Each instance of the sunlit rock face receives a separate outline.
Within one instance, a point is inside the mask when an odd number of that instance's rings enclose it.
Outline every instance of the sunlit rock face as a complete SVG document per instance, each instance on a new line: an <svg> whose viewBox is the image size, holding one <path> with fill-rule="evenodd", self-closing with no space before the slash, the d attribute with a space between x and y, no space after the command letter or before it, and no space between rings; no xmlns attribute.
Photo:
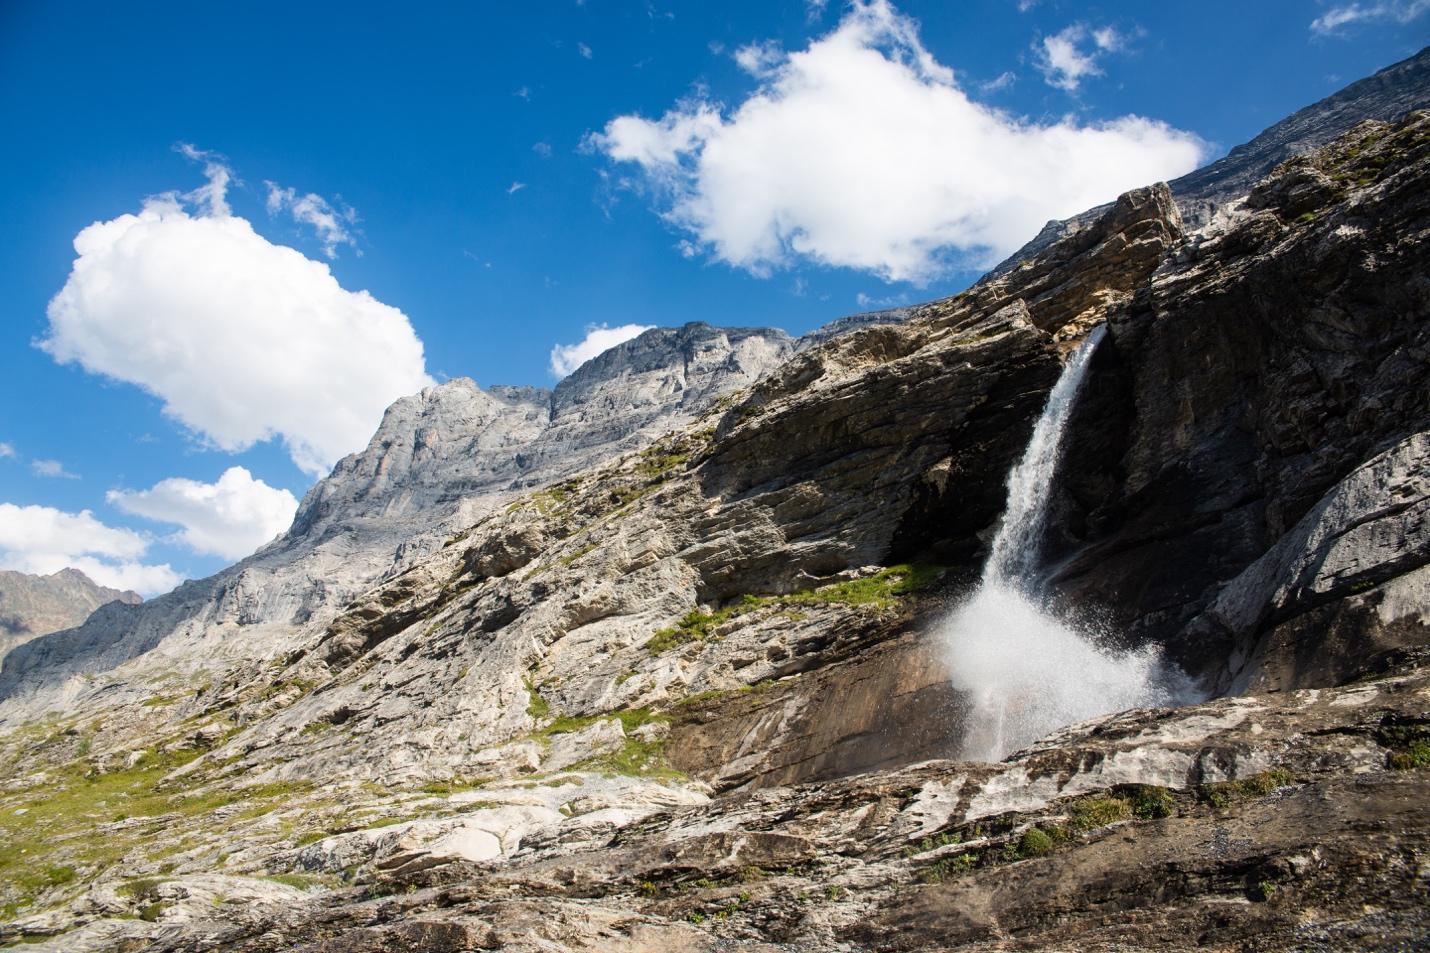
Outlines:
<svg viewBox="0 0 1430 953"><path fill-rule="evenodd" d="M143 600L137 593L99 586L77 569L65 569L41 576L0 569L0 660L12 648L39 636L80 624L97 608L113 601L135 604Z"/></svg>
<svg viewBox="0 0 1430 953"><path fill-rule="evenodd" d="M27 851L0 855L4 939L41 940L54 950L727 949L1153 948L1420 945L1428 932L1420 858L1430 847L1423 458L1430 118L1360 127L1324 151L1282 168L1195 228L1165 185L1142 189L966 293L815 341L692 325L629 341L546 393L449 383L397 404L371 446L308 496L294 532L239 566L142 607L108 606L84 627L36 640L4 672L0 832ZM980 744L980 712L995 704L1037 714L1018 734ZM1195 680L1196 704L1148 687L1160 652ZM947 652L951 624L985 637L979 652ZM1058 407L1052 455L1038 453L1040 424ZM1008 489L1030 459L1026 495ZM1055 397L1075 369L1076 400Z"/></svg>

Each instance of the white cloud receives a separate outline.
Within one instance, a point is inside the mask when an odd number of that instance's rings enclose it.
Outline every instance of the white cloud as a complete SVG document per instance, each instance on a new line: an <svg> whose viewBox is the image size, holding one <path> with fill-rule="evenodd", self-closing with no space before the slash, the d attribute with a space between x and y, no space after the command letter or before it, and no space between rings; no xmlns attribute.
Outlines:
<svg viewBox="0 0 1430 953"><path fill-rule="evenodd" d="M67 471L60 461L49 459L36 459L31 462L31 469L34 474L41 477L67 479L79 479L78 475Z"/></svg>
<svg viewBox="0 0 1430 953"><path fill-rule="evenodd" d="M508 195L513 194L525 188L526 188L526 183L518 181L513 181L506 191Z"/></svg>
<svg viewBox="0 0 1430 953"><path fill-rule="evenodd" d="M1036 64L1049 85L1071 92L1076 90L1085 77L1103 75L1098 60L1101 55L1122 50L1126 45L1126 37L1110 26L1091 29L1084 24L1079 23L1068 26L1055 35L1044 37L1034 48Z"/></svg>
<svg viewBox="0 0 1430 953"><path fill-rule="evenodd" d="M577 47L580 56L589 60L593 58L593 51L588 45L583 42L578 42Z"/></svg>
<svg viewBox="0 0 1430 953"><path fill-rule="evenodd" d="M776 41L769 40L762 42L748 44L737 49L732 56L741 69L757 78L764 78L772 74L785 60L785 52Z"/></svg>
<svg viewBox="0 0 1430 953"><path fill-rule="evenodd" d="M49 331L40 346L60 363L76 362L92 372L137 385L163 399L165 412L220 449L236 453L262 440L281 438L295 463L308 474L322 476L338 458L365 445L391 401L434 383L425 371L422 345L404 314L366 293L343 290L326 265L262 238L245 219L230 215L223 194L228 172L210 165L209 185L186 197L169 194L146 199L140 212L89 225L74 240L77 256L67 282L48 305Z"/></svg>
<svg viewBox="0 0 1430 953"><path fill-rule="evenodd" d="M979 84L980 91L985 93L1001 91L1012 86L1016 81L1017 77L1015 73L1011 71L1005 71L993 79Z"/></svg>
<svg viewBox="0 0 1430 953"><path fill-rule="evenodd" d="M4 442L0 442L0 458L13 458L16 456L16 452L14 448L11 444Z"/></svg>
<svg viewBox="0 0 1430 953"><path fill-rule="evenodd" d="M236 559L246 556L287 529L297 508L297 499L285 489L275 488L254 477L244 467L231 467L213 484L182 478L165 478L150 489L140 491L110 490L106 500L125 512L159 522L182 526L177 539L198 553Z"/></svg>
<svg viewBox="0 0 1430 953"><path fill-rule="evenodd" d="M543 158L550 158L553 153L552 147L548 142L541 141L533 144L532 149L537 155Z"/></svg>
<svg viewBox="0 0 1430 953"><path fill-rule="evenodd" d="M70 513L43 506L20 506L0 502L0 567L29 573L48 574L69 567L79 569L100 585L122 589L132 589L148 596L170 590L183 579L166 564L151 565L140 562L150 543L144 536L131 530L106 526L88 510Z"/></svg>
<svg viewBox="0 0 1430 953"><path fill-rule="evenodd" d="M200 150L188 143L180 143L174 148L190 160L204 163L206 184L188 193L180 195L171 191L158 198L172 202L183 199L217 217L230 216L231 210L226 200L227 189L233 178L231 170L220 155L210 151Z"/></svg>
<svg viewBox="0 0 1430 953"><path fill-rule="evenodd" d="M336 209L322 197L314 193L298 195L294 188L282 188L272 181L266 181L268 191L266 206L270 215L275 215L287 208L295 222L311 226L322 243L325 255L331 259L336 258L337 247L343 243L356 248L356 239L349 229L357 220L356 211L347 205L340 211Z"/></svg>
<svg viewBox="0 0 1430 953"><path fill-rule="evenodd" d="M1343 4L1333 7L1312 22L1310 28L1313 33L1329 35L1350 24L1369 21L1389 20L1402 24L1409 23L1430 9L1430 0L1384 0L1384 2Z"/></svg>
<svg viewBox="0 0 1430 953"><path fill-rule="evenodd" d="M653 326L629 324L612 328L602 323L601 325L587 325L585 338L578 343L566 345L559 344L553 347L550 353L550 371L558 378L564 378L591 359L611 348L635 337Z"/></svg>
<svg viewBox="0 0 1430 953"><path fill-rule="evenodd" d="M1135 115L1084 126L1069 118L1049 125L1025 122L971 100L920 42L915 24L882 0L857 2L834 31L787 57L746 100L729 112L700 94L679 103L658 119L619 115L586 142L615 161L637 164L668 222L689 235L686 247L760 275L805 260L872 272L890 280L926 281L954 266L987 266L1029 240L1048 219L1070 216L1134 188L1191 171L1205 152L1199 138Z"/></svg>

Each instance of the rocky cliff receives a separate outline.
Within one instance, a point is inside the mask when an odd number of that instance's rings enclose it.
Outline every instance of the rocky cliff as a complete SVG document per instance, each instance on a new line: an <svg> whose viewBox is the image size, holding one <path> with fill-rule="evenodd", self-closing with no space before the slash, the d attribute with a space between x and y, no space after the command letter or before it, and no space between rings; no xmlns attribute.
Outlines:
<svg viewBox="0 0 1430 953"><path fill-rule="evenodd" d="M0 676L0 723L74 703L95 689L94 678L132 661L152 678L183 673L202 680L233 665L257 662L286 653L328 622L343 605L385 577L395 576L485 514L499 509L527 488L547 484L688 423L715 400L758 379L796 348L789 335L774 329L717 329L696 322L677 329L654 329L601 355L550 390L496 386L485 390L461 377L394 403L367 448L344 459L304 496L289 532L254 555L206 580L192 581L141 606L111 606L92 621L10 654ZM125 677L118 684L128 687L145 676Z"/></svg>
<svg viewBox="0 0 1430 953"><path fill-rule="evenodd" d="M143 600L137 593L99 586L77 569L68 568L45 576L0 570L0 660L11 649L38 636L79 625L96 609L112 601L135 604Z"/></svg>
<svg viewBox="0 0 1430 953"><path fill-rule="evenodd" d="M1430 113L1362 124L1309 156L1283 163L1205 224L1190 226L1167 186L1143 188L962 295L801 346L776 333L687 328L650 334L594 361L551 393L447 384L394 406L373 444L308 495L292 534L215 581L26 646L6 662L0 832L12 847L0 859L6 934L56 949L420 950L1412 948L1426 941L1430 669L1425 527ZM1063 729L996 765L953 761L969 699L951 688L943 627L976 580L1004 504L1003 477L1021 454L1068 350L1105 325L1070 420L1050 505L1045 572L1068 614L1097 617L1109 650L1156 644L1196 681L1197 705L1119 713Z"/></svg>

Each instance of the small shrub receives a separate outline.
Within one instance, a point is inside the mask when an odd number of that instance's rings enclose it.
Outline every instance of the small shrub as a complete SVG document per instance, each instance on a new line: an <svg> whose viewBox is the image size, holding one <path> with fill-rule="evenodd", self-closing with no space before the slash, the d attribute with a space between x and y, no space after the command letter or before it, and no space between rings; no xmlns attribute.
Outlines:
<svg viewBox="0 0 1430 953"><path fill-rule="evenodd" d="M1287 770L1278 768L1255 774L1239 780L1201 785L1198 789L1198 794L1201 799L1215 809L1223 809L1239 799L1268 795L1281 787L1294 783L1294 776Z"/></svg>
<svg viewBox="0 0 1430 953"><path fill-rule="evenodd" d="M1042 856L1052 852L1055 847L1054 838L1047 832L1039 828L1035 827L1024 832L1016 846L1016 856L1023 859Z"/></svg>
<svg viewBox="0 0 1430 953"><path fill-rule="evenodd" d="M1387 767L1396 770L1407 770L1417 768L1430 767L1430 728L1423 724L1393 724L1382 726L1376 733L1376 740L1382 745L1391 749L1387 757Z"/></svg>
<svg viewBox="0 0 1430 953"><path fill-rule="evenodd" d="M1248 892L1251 899L1258 902L1264 902L1270 899L1276 891L1277 886L1274 882L1262 880L1258 882L1250 888Z"/></svg>

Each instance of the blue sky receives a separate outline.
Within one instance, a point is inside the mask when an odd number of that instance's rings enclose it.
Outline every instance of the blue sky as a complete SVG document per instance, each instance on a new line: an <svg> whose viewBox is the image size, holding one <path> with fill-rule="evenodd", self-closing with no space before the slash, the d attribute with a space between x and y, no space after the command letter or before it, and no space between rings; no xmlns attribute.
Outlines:
<svg viewBox="0 0 1430 953"><path fill-rule="evenodd" d="M213 4L9 3L0 8L0 112L9 146L0 156L0 202L7 239L1 265L0 566L46 572L65 563L152 592L229 563L286 520L294 502L337 455L360 447L387 401L431 381L469 375L481 383L553 384L552 347L582 343L590 328L680 324L775 325L797 334L843 314L957 292L1044 221L1216 157L1295 109L1416 51L1430 39L1426 1L1097 4L995 0L976 2L686 4L570 0L527 4Z"/></svg>

